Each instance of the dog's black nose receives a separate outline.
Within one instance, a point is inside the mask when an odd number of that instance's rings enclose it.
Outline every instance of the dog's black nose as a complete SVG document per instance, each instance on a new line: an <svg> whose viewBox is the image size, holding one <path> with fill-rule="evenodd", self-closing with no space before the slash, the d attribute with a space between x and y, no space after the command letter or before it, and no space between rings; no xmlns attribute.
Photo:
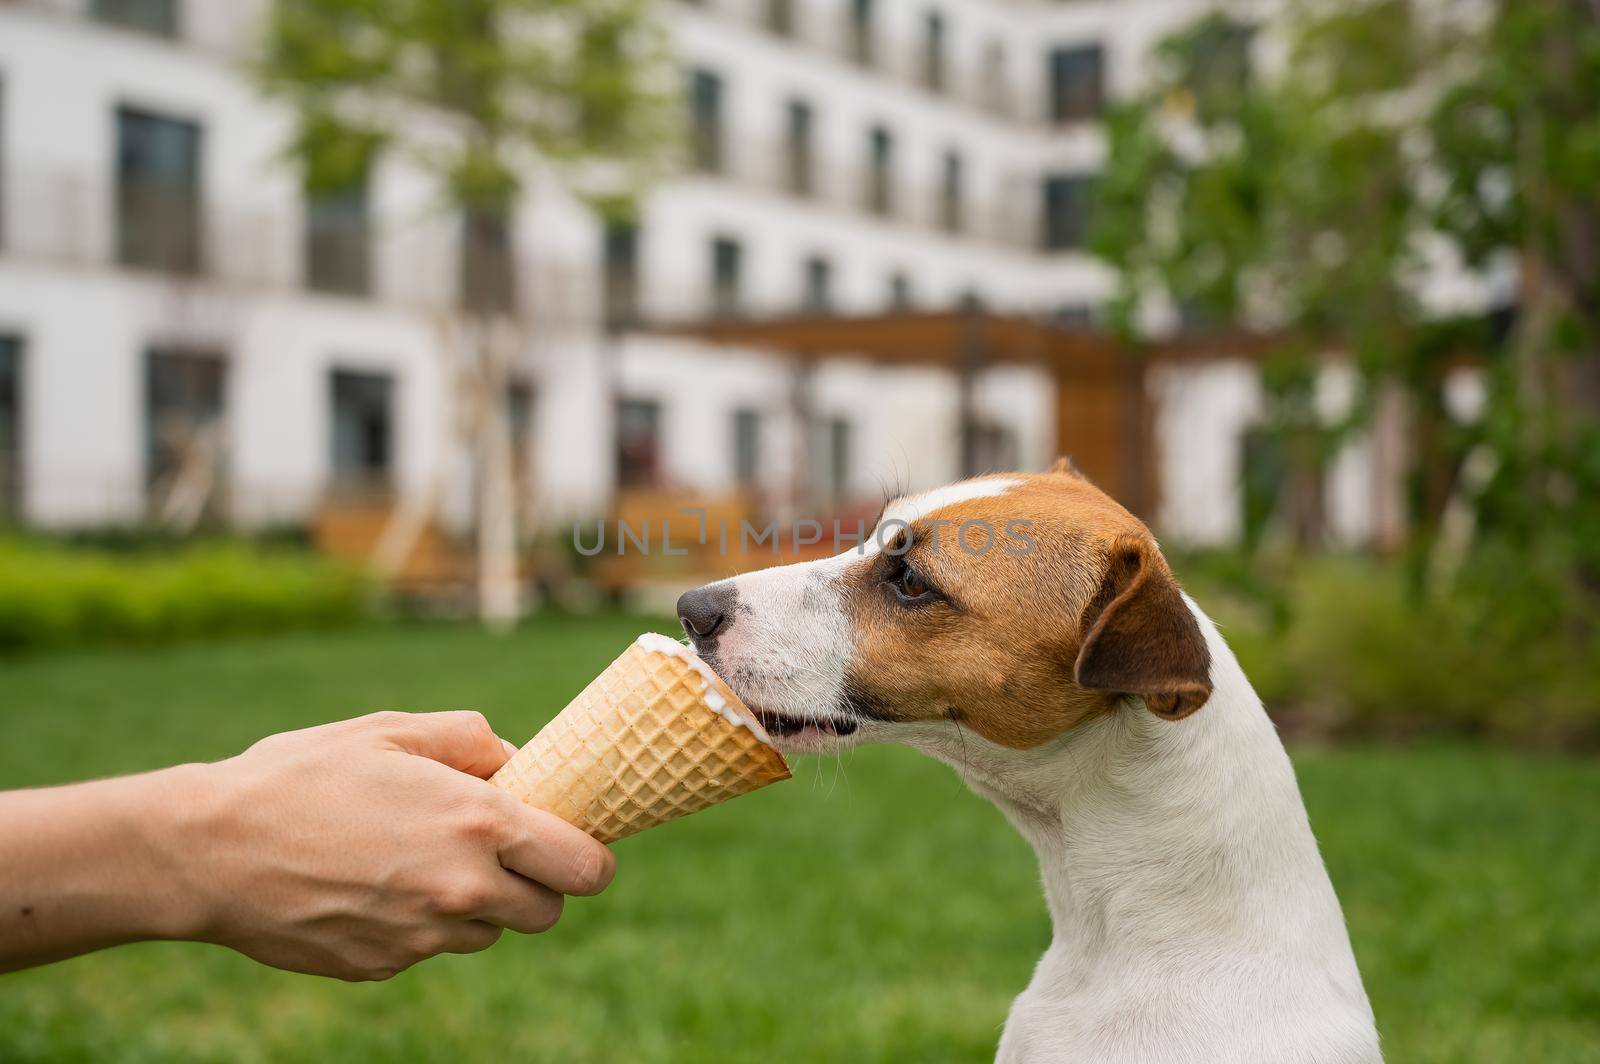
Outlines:
<svg viewBox="0 0 1600 1064"><path fill-rule="evenodd" d="M717 635L725 626L732 607L735 593L729 584L711 584L686 592L678 599L676 608L678 617L686 633L698 647L704 648L714 641Z"/></svg>

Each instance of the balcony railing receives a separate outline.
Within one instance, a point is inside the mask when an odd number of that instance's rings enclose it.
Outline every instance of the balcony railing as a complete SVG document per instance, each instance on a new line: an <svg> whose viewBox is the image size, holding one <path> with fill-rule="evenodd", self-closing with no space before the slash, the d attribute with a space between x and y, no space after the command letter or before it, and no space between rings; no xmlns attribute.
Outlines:
<svg viewBox="0 0 1600 1064"><path fill-rule="evenodd" d="M758 315L793 313L804 308L805 286L801 262L794 263L793 286L750 286L751 272L717 296L708 265L665 276L653 272L605 280L599 247L590 259L544 257L490 241L483 261L464 262L463 223L447 214L362 217L357 226L331 233L308 223L304 208L285 205L277 210L229 208L206 195L182 210L198 239L174 237L159 225L118 228L117 194L111 182L25 172L8 174L0 195L4 223L0 265L23 263L62 270L109 271L183 291L245 296L269 293L305 293L315 298L332 295L318 279L354 288L358 271L366 271L366 287L352 298L432 316L478 306L461 295L464 279L500 309L508 304L544 338L697 320L713 314ZM788 198L799 209L837 211L855 225L867 217L862 194L868 169L817 165L809 200L797 200L789 192L792 176L784 153L741 141L726 175L716 178ZM975 240L1031 255L1037 249L1037 185L1026 181L965 199L960 234L941 239ZM918 227L935 234L949 221L943 183L894 182L890 216L874 224ZM842 306L846 313L866 313L889 305L888 277L881 304ZM482 279L493 263L505 263L504 284ZM322 241L330 242L329 260L314 266L310 257ZM151 234L154 250L126 246L136 234ZM220 328L219 319L205 318L209 336Z"/></svg>
<svg viewBox="0 0 1600 1064"><path fill-rule="evenodd" d="M865 143L861 163L843 166L815 156L804 173L798 173L787 143L732 138L719 172L702 175L760 192L788 198L797 204L845 212L886 223L927 231L943 237L991 244L1030 254L1039 248L1038 178L1024 171L996 176L980 196L966 180L959 205L952 202L941 179L913 181L903 176L903 152L886 173L876 170L866 158Z"/></svg>
<svg viewBox="0 0 1600 1064"><path fill-rule="evenodd" d="M1029 122L1043 119L1042 106L1025 108L1010 64L992 65L987 50L981 63L960 62L952 47L960 35L948 34L937 87L930 85L928 54L921 33L888 34L881 22L874 22L872 32L863 38L853 21L849 3L825 10L808 4L795 4L781 32L773 26L772 0L684 0L685 6L714 18L732 20L785 42L823 53L838 61L920 91L953 104L977 110L1003 121Z"/></svg>
<svg viewBox="0 0 1600 1064"><path fill-rule="evenodd" d="M164 271L179 274L196 274L201 270L201 205L196 191L155 182L120 184L117 189L116 216L117 261L126 266Z"/></svg>
<svg viewBox="0 0 1600 1064"><path fill-rule="evenodd" d="M0 182L0 263L20 262L72 270L116 270L153 283L242 292L300 292L361 298L427 312L482 307L485 298L494 310L514 306L529 317L576 322L600 317L598 266L593 273L479 241L480 254L470 253L462 220L445 212L378 218L347 213L319 214L305 203L272 208L223 204L211 196L125 188L78 174L8 170Z"/></svg>
<svg viewBox="0 0 1600 1064"><path fill-rule="evenodd" d="M367 295L371 289L371 254L373 232L365 211L351 208L354 199L307 203L305 278L307 286L321 292L354 296Z"/></svg>

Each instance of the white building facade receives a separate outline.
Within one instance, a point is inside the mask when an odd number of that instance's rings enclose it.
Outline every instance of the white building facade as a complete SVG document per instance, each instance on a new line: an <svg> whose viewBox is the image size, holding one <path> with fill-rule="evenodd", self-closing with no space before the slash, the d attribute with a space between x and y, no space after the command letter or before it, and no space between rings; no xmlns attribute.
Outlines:
<svg viewBox="0 0 1600 1064"><path fill-rule="evenodd" d="M689 320L728 309L756 316L807 309L866 315L894 307L947 308L974 296L988 308L1081 320L1110 294L1109 274L1081 250L1087 190L1106 148L1096 117L1104 100L1135 86L1153 41L1209 6L1199 0L699 0L661 7L683 67L698 170L651 192L634 231L608 230L552 182L534 175L511 234L530 331L518 376L517 447L540 514L552 521L603 511L619 484L651 482L700 492L785 491L801 447L827 496L842 498L933 485L959 476L957 380L942 370L887 369L841 356L811 375L806 424L793 405L795 367L779 355L603 326L619 295L645 321ZM446 503L470 490L443 347L462 280L461 231L430 176L388 156L376 163L354 245L306 205L299 173L283 161L290 115L258 92L243 69L264 9L263 0L15 0L0 4L0 455L9 512L41 527L134 522L150 517L152 487L193 438L173 439L166 413L212 411L227 518L248 526L305 520L341 475L375 476L401 495L444 483ZM1225 542L1238 535L1241 440L1260 403L1253 374L1243 363L1172 372L1154 382L1163 530L1193 542ZM985 371L976 398L995 462L1038 469L1053 460L1056 407L1046 372L1016 366ZM1345 461L1330 484L1339 532L1359 540L1371 521L1370 463Z"/></svg>

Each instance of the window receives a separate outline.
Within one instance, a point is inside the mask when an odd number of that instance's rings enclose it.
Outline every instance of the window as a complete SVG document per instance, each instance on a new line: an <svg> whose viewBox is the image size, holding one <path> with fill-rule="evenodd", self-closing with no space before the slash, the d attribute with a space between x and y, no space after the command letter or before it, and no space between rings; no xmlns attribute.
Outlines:
<svg viewBox="0 0 1600 1064"><path fill-rule="evenodd" d="M530 487L533 464L535 388L528 380L514 379L508 382L506 391L507 415L512 453L513 481L521 488Z"/></svg>
<svg viewBox="0 0 1600 1064"><path fill-rule="evenodd" d="M15 337L0 336L0 523L10 523L20 519L22 512L22 343Z"/></svg>
<svg viewBox="0 0 1600 1064"><path fill-rule="evenodd" d="M513 313L516 305L516 279L511 237L511 220L507 210L488 207L471 207L463 213L460 265L460 301L463 308L474 313Z"/></svg>
<svg viewBox="0 0 1600 1064"><path fill-rule="evenodd" d="M986 472L1003 472L1017 469L1019 464L1017 439L1015 431L991 422L981 422L974 428L974 469L966 472L971 475Z"/></svg>
<svg viewBox="0 0 1600 1064"><path fill-rule="evenodd" d="M913 304L913 299L910 279L903 271L896 271L889 277L889 301L891 309L898 310L910 309Z"/></svg>
<svg viewBox="0 0 1600 1064"><path fill-rule="evenodd" d="M201 265L200 158L200 129L197 124L122 107L117 112L116 204L118 261L123 265L182 273L197 273Z"/></svg>
<svg viewBox="0 0 1600 1064"><path fill-rule="evenodd" d="M1103 48L1097 44L1056 48L1050 54L1050 115L1053 121L1060 123L1087 120L1098 117L1104 106L1104 89Z"/></svg>
<svg viewBox="0 0 1600 1064"><path fill-rule="evenodd" d="M359 183L339 192L318 194L308 200L306 211L306 283L312 290L347 295L365 295L369 290L369 224L367 186L364 178Z"/></svg>
<svg viewBox="0 0 1600 1064"><path fill-rule="evenodd" d="M691 105L693 162L698 169L707 173L721 173L723 165L722 135L722 80L718 75L704 70L694 70L691 76Z"/></svg>
<svg viewBox="0 0 1600 1064"><path fill-rule="evenodd" d="M159 36L174 38L178 35L178 21L177 0L92 0L91 15L100 21Z"/></svg>
<svg viewBox="0 0 1600 1064"><path fill-rule="evenodd" d="M876 63L876 39L874 21L874 0L850 0L849 43L850 58L857 63L869 67Z"/></svg>
<svg viewBox="0 0 1600 1064"><path fill-rule="evenodd" d="M1317 501L1326 498L1326 466L1315 464L1308 469L1294 462L1282 435L1263 425L1245 427L1239 442L1240 472L1239 511L1243 545L1253 550L1270 531L1287 532L1296 544L1309 544L1318 536L1323 522Z"/></svg>
<svg viewBox="0 0 1600 1064"><path fill-rule="evenodd" d="M622 222L607 222L603 237L603 310L606 327L614 331L624 329L637 323L639 317L638 230L634 224Z"/></svg>
<svg viewBox="0 0 1600 1064"><path fill-rule="evenodd" d="M992 40L986 46L983 57L981 94L983 106L995 114L1004 117L1010 117L1012 105L1006 47L1000 40Z"/></svg>
<svg viewBox="0 0 1600 1064"><path fill-rule="evenodd" d="M964 221L963 200L963 161L959 153L953 150L946 153L943 160L939 214L939 225L949 233L958 233L962 230Z"/></svg>
<svg viewBox="0 0 1600 1064"><path fill-rule="evenodd" d="M852 427L847 419L839 417L822 418L816 425L814 441L816 458L814 469L815 481L826 499L837 501L847 496L850 486L851 448Z"/></svg>
<svg viewBox="0 0 1600 1064"><path fill-rule="evenodd" d="M793 36L795 28L794 0L766 0L765 20L768 30L777 35L786 37Z"/></svg>
<svg viewBox="0 0 1600 1064"><path fill-rule="evenodd" d="M1184 331L1195 331L1214 328L1218 325L1217 314L1203 301L1194 297L1182 297L1177 300L1177 312L1180 329Z"/></svg>
<svg viewBox="0 0 1600 1064"><path fill-rule="evenodd" d="M215 353L153 348L146 358L146 479L152 505L165 516L176 516L175 506L185 506L184 517L199 518L215 496L222 463L226 367L224 359Z"/></svg>
<svg viewBox="0 0 1600 1064"><path fill-rule="evenodd" d="M813 162L813 111L808 103L792 99L787 108L786 179L789 193L807 198L814 193Z"/></svg>
<svg viewBox="0 0 1600 1064"><path fill-rule="evenodd" d="M1090 303L1068 303L1060 306L1052 313L1051 318L1054 323L1064 328L1081 330L1093 328L1095 319L1095 309Z"/></svg>
<svg viewBox="0 0 1600 1064"><path fill-rule="evenodd" d="M394 380L390 374L333 370L331 377L332 432L332 467L337 488L350 492L382 491L387 489L392 472L394 445L393 405Z"/></svg>
<svg viewBox="0 0 1600 1064"><path fill-rule="evenodd" d="M1094 177L1086 175L1053 175L1044 179L1041 242L1046 251L1058 251L1082 249L1088 231L1094 184Z"/></svg>
<svg viewBox="0 0 1600 1064"><path fill-rule="evenodd" d="M946 88L945 24L943 16L937 12L929 12L925 18L923 39L922 78L924 86L933 92L942 93Z"/></svg>
<svg viewBox="0 0 1600 1064"><path fill-rule="evenodd" d="M742 283L742 248L738 241L725 237L713 238L711 246L711 297L713 314L720 316L736 316L740 310Z"/></svg>
<svg viewBox="0 0 1600 1064"><path fill-rule="evenodd" d="M806 260L804 268L804 310L815 313L825 312L830 308L831 294L832 268L830 262L822 256L811 256Z"/></svg>
<svg viewBox="0 0 1600 1064"><path fill-rule="evenodd" d="M646 486L658 483L661 478L660 433L661 412L659 403L653 400L625 399L619 401L617 412L617 478L619 486L626 487Z"/></svg>
<svg viewBox="0 0 1600 1064"><path fill-rule="evenodd" d="M755 488L760 482L760 454L761 414L756 409L741 408L733 412L733 471L734 481L740 488Z"/></svg>
<svg viewBox="0 0 1600 1064"><path fill-rule="evenodd" d="M1203 119L1214 113L1225 113L1248 87L1251 76L1251 49L1254 38L1254 28L1221 15L1207 19L1192 37L1188 59L1197 109Z"/></svg>
<svg viewBox="0 0 1600 1064"><path fill-rule="evenodd" d="M6 170L6 145L7 141L6 122L6 86L4 77L0 75L0 251L5 248L7 235L5 206L7 199Z"/></svg>
<svg viewBox="0 0 1600 1064"><path fill-rule="evenodd" d="M891 134L884 127L875 127L869 133L869 166L866 193L866 205L868 210L879 215L887 216L893 214L893 143Z"/></svg>

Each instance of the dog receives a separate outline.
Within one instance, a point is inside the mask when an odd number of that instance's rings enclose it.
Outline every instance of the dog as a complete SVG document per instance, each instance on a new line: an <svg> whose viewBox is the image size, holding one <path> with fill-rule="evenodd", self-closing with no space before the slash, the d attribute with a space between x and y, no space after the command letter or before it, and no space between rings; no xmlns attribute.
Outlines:
<svg viewBox="0 0 1600 1064"><path fill-rule="evenodd" d="M684 593L677 605L680 621L696 650L753 710L784 753L826 753L869 742L905 743L955 767L973 790L993 801L1036 851L1053 928L1052 942L1010 1012L996 1051L999 1062L1079 1061L1097 1064L1364 1064L1381 1061L1377 1032L1339 904L1314 840L1289 759L1258 698L1214 624L1183 594L1146 526L1064 462L1045 474L991 474L889 502L872 536L834 558L755 571Z"/></svg>

